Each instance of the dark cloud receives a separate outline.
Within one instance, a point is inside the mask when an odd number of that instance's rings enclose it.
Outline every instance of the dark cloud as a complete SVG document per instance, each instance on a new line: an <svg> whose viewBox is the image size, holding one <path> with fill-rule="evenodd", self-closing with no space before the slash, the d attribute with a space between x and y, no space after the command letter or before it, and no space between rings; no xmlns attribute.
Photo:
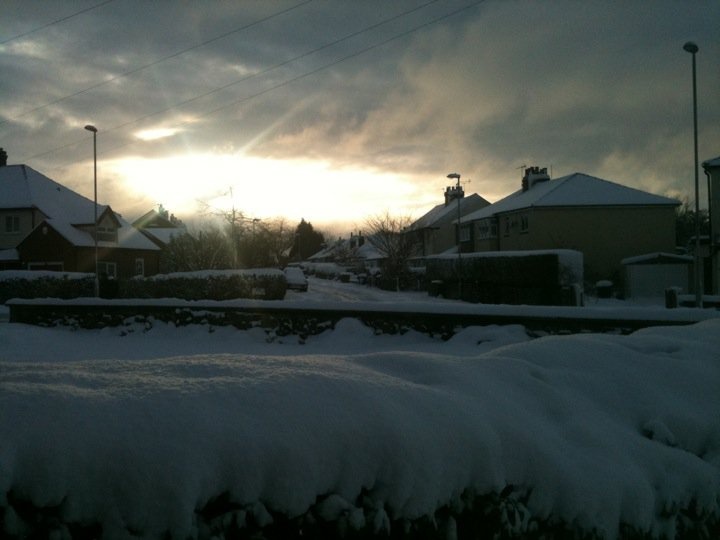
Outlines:
<svg viewBox="0 0 720 540"><path fill-rule="evenodd" d="M193 152L244 153L277 159L312 158L346 167L389 172L414 178L417 189L436 190L450 169L473 178L472 189L491 199L506 194L514 184L521 164L551 166L556 174L581 171L657 192L688 192L692 175L690 55L681 49L687 39L698 43L701 160L720 154L719 39L720 4L711 1L646 3L488 0L463 10L470 2L445 0L437 2L216 2L110 2L53 25L49 23L94 5L89 2L44 2L31 10L25 2L5 2L0 20L0 41L49 25L0 46L0 92L4 96L0 119L0 143L12 156L71 184L74 165L87 159L86 122L101 127L103 157L184 155ZM141 142L138 131L172 127L174 135Z"/></svg>

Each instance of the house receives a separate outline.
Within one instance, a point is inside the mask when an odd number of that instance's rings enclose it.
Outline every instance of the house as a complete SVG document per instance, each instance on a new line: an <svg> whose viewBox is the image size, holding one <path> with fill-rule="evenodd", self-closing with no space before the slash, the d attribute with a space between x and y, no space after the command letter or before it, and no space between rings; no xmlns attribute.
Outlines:
<svg viewBox="0 0 720 540"><path fill-rule="evenodd" d="M95 224L95 203L47 177L26 165L7 165L7 155L3 151L0 155L0 268L35 269L93 273L95 269L95 235L97 230L97 268L100 275L117 278L156 274L158 270L160 248L106 205L97 205L97 228Z"/></svg>
<svg viewBox="0 0 720 540"><path fill-rule="evenodd" d="M406 233L415 235L417 240L417 257L423 257L445 252L457 246L457 223L458 217L462 217L488 206L489 202L476 193L465 197L463 187L459 186L448 186L445 191L445 203L437 205L409 226Z"/></svg>
<svg viewBox="0 0 720 540"><path fill-rule="evenodd" d="M158 210L151 210L131 223L134 227L139 230L161 249L168 245L172 239L187 233L187 229L180 219L171 214L160 204Z"/></svg>
<svg viewBox="0 0 720 540"><path fill-rule="evenodd" d="M591 282L602 279L622 281L621 261L629 257L656 252L673 252L675 248L675 210L681 204L677 200L652 194L578 172L551 180L545 168L530 167L525 170L520 189L497 202L461 218L461 250L465 252L570 249L584 253L585 279Z"/></svg>
<svg viewBox="0 0 720 540"><path fill-rule="evenodd" d="M706 270L704 278L705 291L715 295L720 295L720 155L718 157L704 161L702 165L708 181L709 201L710 232L709 243L709 256L710 260L705 263Z"/></svg>
<svg viewBox="0 0 720 540"><path fill-rule="evenodd" d="M340 238L336 241L326 246L321 250L309 257L303 265L311 269L315 265L328 263L335 264L344 269L359 272L377 273L379 266L385 258L384 254L370 241L361 233L356 234L352 233L349 238Z"/></svg>

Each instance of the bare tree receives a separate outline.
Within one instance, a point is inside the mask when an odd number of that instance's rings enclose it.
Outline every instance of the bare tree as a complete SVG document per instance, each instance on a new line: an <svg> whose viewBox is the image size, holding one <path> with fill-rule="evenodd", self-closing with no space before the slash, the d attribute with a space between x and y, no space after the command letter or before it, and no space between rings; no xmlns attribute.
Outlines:
<svg viewBox="0 0 720 540"><path fill-rule="evenodd" d="M173 237L163 250L161 256L161 272L169 272L192 271L211 269L226 269L232 267L232 256L231 247L227 237L219 228L213 226L205 225L187 233Z"/></svg>
<svg viewBox="0 0 720 540"><path fill-rule="evenodd" d="M382 266L383 274L388 278L397 280L406 277L408 273L408 261L415 252L417 245L417 238L415 234L410 234L408 230L413 220L406 216L400 217L393 216L387 213L368 218L365 222L365 230L367 234L367 240L381 252L386 257Z"/></svg>

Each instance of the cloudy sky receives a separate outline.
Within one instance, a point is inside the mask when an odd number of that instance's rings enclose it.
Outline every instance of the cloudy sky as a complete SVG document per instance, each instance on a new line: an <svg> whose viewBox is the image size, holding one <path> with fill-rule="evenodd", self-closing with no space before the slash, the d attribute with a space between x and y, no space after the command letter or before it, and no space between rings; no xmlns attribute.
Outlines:
<svg viewBox="0 0 720 540"><path fill-rule="evenodd" d="M478 193L492 202L519 188L522 165L547 166L554 178L578 171L660 194L694 198L692 123L692 56L682 49L685 41L697 42L699 160L720 156L720 1L585 1L467 0L198 2L113 0L34 2L3 0L0 11L0 145L9 153L9 164L24 163L92 198L92 134L82 128L88 123L97 126L99 199L131 219L160 204L186 219L206 208L235 208L251 218L304 218L319 226L355 227L372 215L386 213L417 218L442 200L448 172L460 172L466 193Z"/></svg>

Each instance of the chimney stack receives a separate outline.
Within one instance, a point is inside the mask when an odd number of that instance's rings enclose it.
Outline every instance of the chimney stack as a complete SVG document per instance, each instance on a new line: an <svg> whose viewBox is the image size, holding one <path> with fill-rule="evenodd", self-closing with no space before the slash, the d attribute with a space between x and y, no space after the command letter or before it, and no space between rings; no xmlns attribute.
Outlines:
<svg viewBox="0 0 720 540"><path fill-rule="evenodd" d="M5 166L7 166L7 161L8 155L6 151L2 148L0 148L0 167Z"/></svg>
<svg viewBox="0 0 720 540"><path fill-rule="evenodd" d="M464 189L460 186L447 186L445 192L445 206L447 206L453 201L457 199L462 199L464 196Z"/></svg>
<svg viewBox="0 0 720 540"><path fill-rule="evenodd" d="M550 177L547 173L547 168L541 168L536 166L526 167L522 182L522 191L524 192L529 190L536 184L540 182L549 181Z"/></svg>

